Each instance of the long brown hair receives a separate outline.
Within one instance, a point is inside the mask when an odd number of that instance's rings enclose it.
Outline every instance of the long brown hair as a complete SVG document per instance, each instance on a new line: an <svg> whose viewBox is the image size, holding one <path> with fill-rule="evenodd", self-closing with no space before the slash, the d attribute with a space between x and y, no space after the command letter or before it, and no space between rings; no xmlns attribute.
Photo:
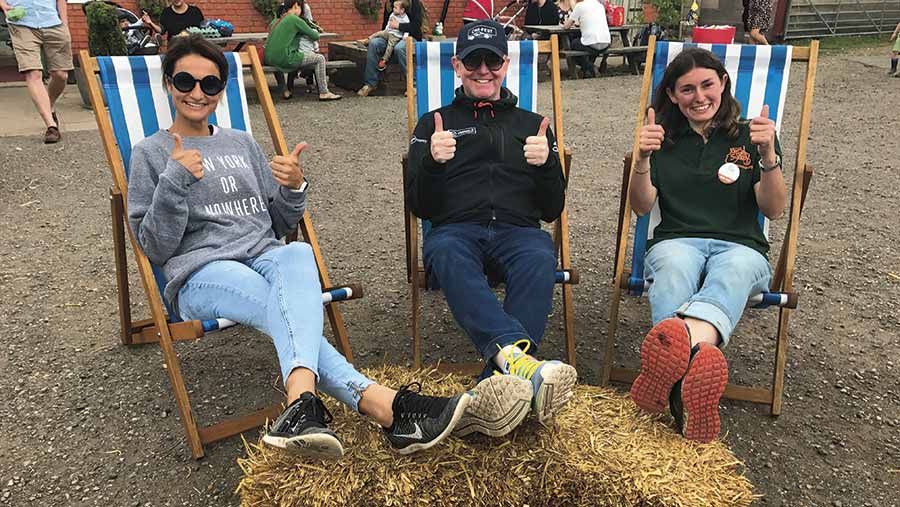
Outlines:
<svg viewBox="0 0 900 507"><path fill-rule="evenodd" d="M687 73L696 68L704 68L714 70L720 79L725 82L722 93L719 107L710 125L725 129L728 139L737 139L739 132L738 123L741 109L740 105L731 93L731 78L724 66L712 52L700 48L692 47L685 49L674 58L668 65L655 94L652 105L656 115L657 123L662 125L665 131L665 138L668 143L673 143L675 133L681 131L688 121L677 105L672 102L667 92L674 94L677 80Z"/></svg>

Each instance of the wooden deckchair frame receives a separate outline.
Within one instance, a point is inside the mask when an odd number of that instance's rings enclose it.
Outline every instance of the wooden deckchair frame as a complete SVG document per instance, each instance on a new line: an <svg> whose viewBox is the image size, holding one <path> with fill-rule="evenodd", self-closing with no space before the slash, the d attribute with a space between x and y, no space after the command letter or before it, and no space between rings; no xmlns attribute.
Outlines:
<svg viewBox="0 0 900 507"><path fill-rule="evenodd" d="M82 49L80 55L83 77L88 86L88 91L113 180L110 194L113 240L120 321L120 338L123 345L159 343L192 456L198 459L204 455L204 445L260 426L277 417L282 409L281 404L276 404L251 413L204 427L199 426L194 416L181 370L180 362L173 346L174 340L192 340L202 337L204 333L199 321L168 323L160 292L152 271L150 262L137 243L132 230L128 227L132 249L149 303L151 318L132 322L125 243L127 187L124 165L114 134L108 109L105 105L98 80L94 77L100 70L97 60ZM240 55L242 66L250 68L272 141L277 153L284 156L290 153L269 91L265 75L255 47L249 46ZM331 282L308 213L304 213L298 227L304 239L312 248L323 288L331 288ZM337 305L329 304L326 309L340 352L352 363L352 354L342 315ZM287 239L296 240L296 232ZM238 72L239 79L243 79L243 72Z"/></svg>
<svg viewBox="0 0 900 507"><path fill-rule="evenodd" d="M403 175L407 279L410 285L412 309L411 322L413 338L413 368L421 368L420 291L426 288L427 277L419 256L418 220L406 203L405 188L407 161L405 154L402 161ZM559 262L559 270L569 272L570 281L562 284L563 314L567 363L576 366L576 356L574 333L573 286L579 282L578 273L571 264L568 228L567 205L553 225L553 238ZM538 54L549 54L551 67L553 127L559 150L563 155L560 159L563 173L568 183L573 152L566 147L563 120L558 36L554 35L549 40L537 41ZM407 95L408 135L411 139L418 118L416 111L416 89L414 85L415 59L415 43L407 46ZM484 368L483 362L457 364L440 362L437 367L440 371L470 374L477 374Z"/></svg>
<svg viewBox="0 0 900 507"><path fill-rule="evenodd" d="M798 296L793 287L793 278L800 217L814 169L806 161L819 43L814 39L808 47L794 47L792 51L792 62L807 61L802 103L789 218L783 243L773 276L770 291L788 294L788 304L780 307L776 340L776 352L772 382L768 387L750 387L728 383L723 396L732 399L769 405L772 416L780 415L782 408L782 398L787 349L789 315L796 308ZM633 167L632 161L636 159L638 152L639 131L644 122L644 115L649 103L656 39L654 35L649 42L638 111L632 152L625 157L620 203L620 210L607 339L602 363L601 382L604 386L611 380L628 383L632 383L638 374L637 370L613 367L614 357L614 346L619 316L619 307L622 290L627 290L629 273L625 269L625 261L632 211L629 192Z"/></svg>

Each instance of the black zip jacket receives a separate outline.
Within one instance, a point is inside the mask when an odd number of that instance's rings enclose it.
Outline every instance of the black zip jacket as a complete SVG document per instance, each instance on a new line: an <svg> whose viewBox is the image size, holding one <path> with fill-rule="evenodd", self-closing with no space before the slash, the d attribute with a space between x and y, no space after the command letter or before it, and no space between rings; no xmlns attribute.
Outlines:
<svg viewBox="0 0 900 507"><path fill-rule="evenodd" d="M519 226L540 227L539 220L550 222L559 217L564 206L566 181L562 174L556 142L550 127L546 133L550 150L546 163L541 166L530 165L525 160L523 149L527 137L537 135L543 116L516 107L517 97L504 87L498 101L478 101L465 96L459 87L452 104L439 109L445 130L453 131L457 142L454 158L441 165L431 157L430 139L434 131L434 112L429 112L419 120L410 143L406 187L408 205L417 217L431 220L436 227L446 223L475 223L485 225L493 221Z"/></svg>
<svg viewBox="0 0 900 507"><path fill-rule="evenodd" d="M400 32L407 33L413 38L418 41L422 40L422 21L423 14L422 7L419 0L410 0L409 7L405 12L409 18L409 23L400 23L398 29ZM383 16L383 20L381 26L381 30L386 26L393 9L393 1L390 0L384 3Z"/></svg>

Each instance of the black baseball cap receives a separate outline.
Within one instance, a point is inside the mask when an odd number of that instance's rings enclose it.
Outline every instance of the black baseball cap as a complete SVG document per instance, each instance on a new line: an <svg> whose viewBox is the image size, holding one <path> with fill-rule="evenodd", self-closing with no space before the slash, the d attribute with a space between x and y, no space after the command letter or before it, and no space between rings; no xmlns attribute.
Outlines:
<svg viewBox="0 0 900 507"><path fill-rule="evenodd" d="M456 58L463 59L474 51L481 49L488 50L501 57L507 56L508 52L507 38L503 26L495 21L489 20L482 20L467 24L460 30L457 40L456 49Z"/></svg>

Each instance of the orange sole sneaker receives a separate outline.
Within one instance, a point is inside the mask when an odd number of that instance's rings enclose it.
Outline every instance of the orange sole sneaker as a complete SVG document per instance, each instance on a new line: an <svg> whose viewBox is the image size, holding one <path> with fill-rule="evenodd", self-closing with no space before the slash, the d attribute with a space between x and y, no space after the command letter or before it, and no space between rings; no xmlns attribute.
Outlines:
<svg viewBox="0 0 900 507"><path fill-rule="evenodd" d="M701 443L707 443L717 438L720 431L720 420L718 410L718 405L728 381L728 368L726 359L720 349L710 344L700 343L698 351L691 360L689 368L681 387L681 393L684 415L684 424L683 433L685 438Z"/></svg>
<svg viewBox="0 0 900 507"><path fill-rule="evenodd" d="M675 383L684 377L690 360L690 337L686 325L682 319L670 318L660 322L652 328L643 341L641 349L641 370L630 391L631 397L640 408L646 411L656 413L664 411L667 405L670 391Z"/></svg>

